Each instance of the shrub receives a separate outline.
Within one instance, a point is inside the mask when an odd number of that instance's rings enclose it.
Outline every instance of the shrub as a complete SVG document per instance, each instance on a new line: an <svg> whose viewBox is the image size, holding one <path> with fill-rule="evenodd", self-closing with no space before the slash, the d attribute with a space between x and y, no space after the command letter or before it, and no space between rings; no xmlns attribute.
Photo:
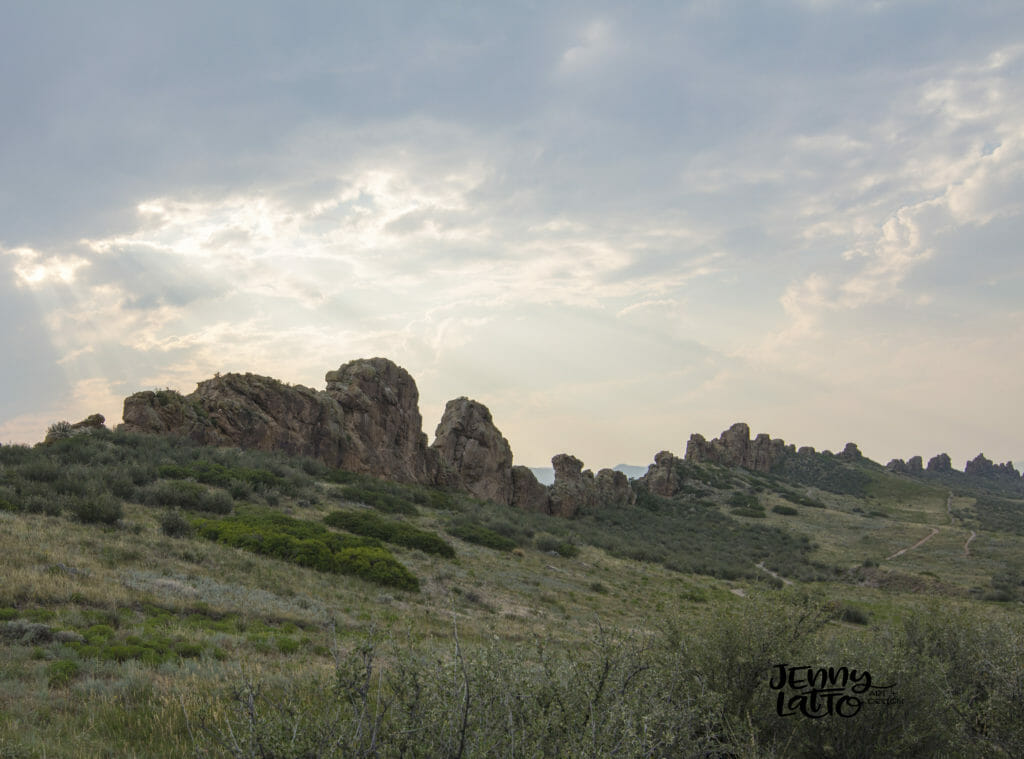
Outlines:
<svg viewBox="0 0 1024 759"><path fill-rule="evenodd" d="M112 495L104 493L100 493L73 500L69 509L76 518L84 523L99 523L111 525L117 523L123 516L123 505L121 501Z"/></svg>
<svg viewBox="0 0 1024 759"><path fill-rule="evenodd" d="M796 515L799 513L797 509L788 506L782 505L777 505L772 508L772 512L777 513L781 515Z"/></svg>
<svg viewBox="0 0 1024 759"><path fill-rule="evenodd" d="M355 534L373 537L390 543L420 550L428 553L450 558L455 557L455 552L451 545L434 533L416 528L403 522L385 519L376 514L366 511L336 511L324 517L323 521L329 525Z"/></svg>
<svg viewBox="0 0 1024 759"><path fill-rule="evenodd" d="M852 624L865 625L869 624L869 616L867 612L859 608L844 604L840 607L839 614L839 618L844 621Z"/></svg>
<svg viewBox="0 0 1024 759"><path fill-rule="evenodd" d="M757 496L752 493L744 493L736 491L730 496L727 502L728 504L736 507L752 509L762 508Z"/></svg>
<svg viewBox="0 0 1024 759"><path fill-rule="evenodd" d="M187 537L192 535L193 531L191 524L183 517L179 511L167 511L161 516L160 520L161 530L164 535L175 538Z"/></svg>
<svg viewBox="0 0 1024 759"><path fill-rule="evenodd" d="M221 519L195 519L193 523L201 537L325 572L354 575L376 583L407 590L419 590L418 580L372 537L340 536L319 524L291 518L281 514L267 511L252 511L247 513Z"/></svg>
<svg viewBox="0 0 1024 759"><path fill-rule="evenodd" d="M554 552L566 558L571 558L579 555L579 547L568 541L561 540L553 536L543 535L536 538L534 542L538 550L545 552Z"/></svg>
<svg viewBox="0 0 1024 759"><path fill-rule="evenodd" d="M732 509L732 513L738 516L753 518L765 518L766 516L763 509L745 508L736 508Z"/></svg>
<svg viewBox="0 0 1024 759"><path fill-rule="evenodd" d="M47 666L48 686L51 688L58 688L66 686L79 674L79 667L77 663L71 660L54 660Z"/></svg>
<svg viewBox="0 0 1024 759"><path fill-rule="evenodd" d="M192 511L206 511L214 513L230 513L233 508L233 500L224 490L211 490L201 484L187 480L175 481L161 480L143 488L139 500L148 505Z"/></svg>
<svg viewBox="0 0 1024 759"><path fill-rule="evenodd" d="M480 524L463 520L452 524L445 529L449 534L465 541L501 551L510 551L517 546L516 542Z"/></svg>

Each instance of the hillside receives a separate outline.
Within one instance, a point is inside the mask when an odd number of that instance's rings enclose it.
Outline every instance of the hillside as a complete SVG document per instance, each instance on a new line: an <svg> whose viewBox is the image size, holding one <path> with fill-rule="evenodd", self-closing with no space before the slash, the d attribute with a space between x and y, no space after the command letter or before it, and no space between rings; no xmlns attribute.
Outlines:
<svg viewBox="0 0 1024 759"><path fill-rule="evenodd" d="M401 482L330 466L317 458L203 445L185 439L91 427L88 433L56 438L48 445L0 447L0 651L0 756L805 756L1014 756L1024 754L1024 729L1017 718L1024 679L1024 498L1005 483L947 473L897 474L863 458L817 453L779 459L767 472L659 454L646 477L630 481L631 502L591 500L569 518L475 497L462 488ZM894 688L847 718L783 716L770 677L780 664L855 668Z"/></svg>

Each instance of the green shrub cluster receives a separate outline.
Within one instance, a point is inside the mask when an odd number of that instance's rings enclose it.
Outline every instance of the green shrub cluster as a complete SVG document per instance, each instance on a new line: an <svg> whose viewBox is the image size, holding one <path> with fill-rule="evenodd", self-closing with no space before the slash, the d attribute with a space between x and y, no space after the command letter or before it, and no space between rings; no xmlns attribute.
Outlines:
<svg viewBox="0 0 1024 759"><path fill-rule="evenodd" d="M389 481L341 470L331 470L325 476L325 480L345 486L334 491L335 497L365 504L384 512L415 515L419 506L442 510L454 510L458 508L457 500L452 493L431 487Z"/></svg>
<svg viewBox="0 0 1024 759"><path fill-rule="evenodd" d="M190 511L203 511L222 514L230 513L235 505L229 494L220 489L212 489L199 483L188 480L159 480L140 489L139 500L146 505Z"/></svg>
<svg viewBox="0 0 1024 759"><path fill-rule="evenodd" d="M542 535L535 538L534 542L537 549L544 552L551 552L556 553L566 558L571 558L579 555L579 547L569 541L560 539L550 535Z"/></svg>
<svg viewBox="0 0 1024 759"><path fill-rule="evenodd" d="M448 558L454 558L455 554L453 547L435 533L419 529L400 521L386 519L372 512L361 510L359 511L335 511L325 516L323 520L327 525L356 534L372 537L390 543L420 550L424 552Z"/></svg>
<svg viewBox="0 0 1024 759"><path fill-rule="evenodd" d="M775 505L772 509L773 512L781 515L785 515L789 516L798 515L798 510L792 507L783 505Z"/></svg>
<svg viewBox="0 0 1024 759"><path fill-rule="evenodd" d="M510 551L517 546L516 542L481 524L465 519L460 519L449 525L446 530L449 534L465 541L501 551Z"/></svg>
<svg viewBox="0 0 1024 759"><path fill-rule="evenodd" d="M774 467L773 474L790 481L813 486L835 493L864 497L875 479L865 469L866 464L856 464L848 463L829 454L816 452L812 454L789 455L782 458Z"/></svg>
<svg viewBox="0 0 1024 759"><path fill-rule="evenodd" d="M222 519L195 519L191 522L200 537L276 558L324 572L353 575L372 582L405 590L417 591L419 587L418 579L402 565L374 538L337 535L322 525L288 517L280 513L255 510Z"/></svg>
<svg viewBox="0 0 1024 759"><path fill-rule="evenodd" d="M1019 535L1024 535L1024 499L1016 499L1004 498L988 495L977 495L974 507L975 514L982 528L988 530L1010 532Z"/></svg>
<svg viewBox="0 0 1024 759"><path fill-rule="evenodd" d="M237 482L242 482L258 490L281 489L285 483L284 478L265 469L254 469L242 467L230 467L214 461L198 460L184 465L176 464L163 465L157 470L160 477L171 479L193 479L201 483L226 488Z"/></svg>

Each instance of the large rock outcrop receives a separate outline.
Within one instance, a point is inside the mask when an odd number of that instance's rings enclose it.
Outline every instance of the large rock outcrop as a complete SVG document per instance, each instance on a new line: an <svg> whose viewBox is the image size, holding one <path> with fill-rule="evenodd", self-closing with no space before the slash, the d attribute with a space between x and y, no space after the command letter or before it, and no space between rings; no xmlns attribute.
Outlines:
<svg viewBox="0 0 1024 759"><path fill-rule="evenodd" d="M596 501L600 506L609 507L628 507L636 504L636 494L631 485L626 473L608 468L601 468L595 478Z"/></svg>
<svg viewBox="0 0 1024 759"><path fill-rule="evenodd" d="M583 470L583 463L577 458L568 454L559 454L551 459L554 470L554 482L550 489L550 514L563 517L571 517L590 512L599 507L627 507L635 504L636 496L625 474L611 469L601 469L596 477L590 469Z"/></svg>
<svg viewBox="0 0 1024 759"><path fill-rule="evenodd" d="M952 472L952 465L950 457L945 453L941 453L931 458L927 465L927 471L934 472Z"/></svg>
<svg viewBox="0 0 1024 759"><path fill-rule="evenodd" d="M448 401L435 435L435 440L431 447L436 453L440 463L439 480L450 486L467 492L479 498L505 505L512 505L514 489L513 481L512 452L508 442L494 425L490 411L482 404L464 397Z"/></svg>
<svg viewBox="0 0 1024 759"><path fill-rule="evenodd" d="M438 467L436 454L428 447L426 434L422 432L422 419L418 406L418 389L412 376L403 368L384 358L353 360L326 374L326 394L342 407L347 443L340 467L353 471L364 471L401 480L431 484L437 479Z"/></svg>
<svg viewBox="0 0 1024 759"><path fill-rule="evenodd" d="M996 464L981 453L975 459L968 461L965 467L965 474L969 476L973 476L993 478L1002 478L1018 480L1021 479L1021 474L1016 469L1011 461L1001 464Z"/></svg>
<svg viewBox="0 0 1024 759"><path fill-rule="evenodd" d="M554 482L551 488L551 513L557 516L572 517L593 507L595 491L593 473L589 470L583 471L583 462L568 454L558 454L551 459L554 470Z"/></svg>
<svg viewBox="0 0 1024 759"><path fill-rule="evenodd" d="M707 462L727 466L737 466L757 471L768 472L783 458L790 453L795 453L795 446L787 446L782 439L772 439L766 434L758 434L754 440L750 440L750 430L748 425L742 422L734 424L717 439L708 442L701 434L693 434L687 444L685 456L686 460L695 463Z"/></svg>
<svg viewBox="0 0 1024 759"><path fill-rule="evenodd" d="M124 401L124 428L131 431L179 435L203 444L232 446L316 457L331 466L409 482L434 483L438 473L437 455L427 445L418 406L418 389L409 373L385 358L354 360L327 374L327 391L317 391L301 386L291 386L271 378L252 374L227 374L199 383L195 392L185 396L171 390L135 393Z"/></svg>
<svg viewBox="0 0 1024 759"><path fill-rule="evenodd" d="M679 465L682 461L669 451L661 451L654 456L654 463L650 465L646 474L640 480L652 494L670 498L681 490L682 479L679 473Z"/></svg>
<svg viewBox="0 0 1024 759"><path fill-rule="evenodd" d="M543 513L551 513L551 500L549 488L538 481L532 470L524 466L513 466L511 471L512 481L512 505L518 509Z"/></svg>

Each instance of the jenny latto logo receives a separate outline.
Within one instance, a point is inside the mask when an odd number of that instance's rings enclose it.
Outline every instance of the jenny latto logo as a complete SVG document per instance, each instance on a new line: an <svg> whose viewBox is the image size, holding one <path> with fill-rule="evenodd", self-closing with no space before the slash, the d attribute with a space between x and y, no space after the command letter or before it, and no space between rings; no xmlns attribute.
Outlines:
<svg viewBox="0 0 1024 759"><path fill-rule="evenodd" d="M854 717L865 703L892 705L900 703L900 699L889 693L870 694L871 691L891 691L896 684L882 686L874 685L869 671L844 667L817 667L779 664L774 667L769 679L770 689L777 691L776 706L777 715L784 717L798 715L814 719L832 716L847 718Z"/></svg>

